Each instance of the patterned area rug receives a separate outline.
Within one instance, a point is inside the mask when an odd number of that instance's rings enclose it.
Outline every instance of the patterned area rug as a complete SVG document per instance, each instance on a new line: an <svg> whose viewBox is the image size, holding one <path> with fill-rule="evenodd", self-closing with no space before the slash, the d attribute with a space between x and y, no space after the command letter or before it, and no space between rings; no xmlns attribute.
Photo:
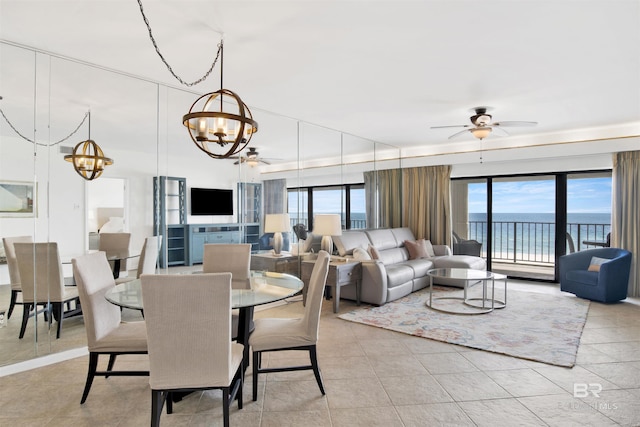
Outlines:
<svg viewBox="0 0 640 427"><path fill-rule="evenodd" d="M426 338L564 367L573 367L589 307L589 301L573 297L509 290L506 307L486 314L470 315L449 314L433 310L425 305L429 298L428 288L379 307L358 308L338 316L343 319ZM462 289L434 287L434 296L462 296ZM434 306L454 309L463 307L462 300L445 300L434 301ZM503 292L496 291L496 297L501 298Z"/></svg>

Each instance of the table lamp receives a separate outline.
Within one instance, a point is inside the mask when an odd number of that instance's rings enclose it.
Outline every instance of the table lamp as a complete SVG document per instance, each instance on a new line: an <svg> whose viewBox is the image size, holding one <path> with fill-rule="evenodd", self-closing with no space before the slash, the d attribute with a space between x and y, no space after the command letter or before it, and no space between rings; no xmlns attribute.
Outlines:
<svg viewBox="0 0 640 427"><path fill-rule="evenodd" d="M319 214L314 216L313 230L313 234L322 235L321 250L326 250L331 256L333 249L333 245L332 236L337 236L342 235L341 222L341 217L337 214Z"/></svg>
<svg viewBox="0 0 640 427"><path fill-rule="evenodd" d="M265 233L274 233L272 246L275 254L280 257L283 245L283 239L282 232L287 232L291 228L289 214L284 213L282 214L267 214L265 220L265 225L264 229Z"/></svg>

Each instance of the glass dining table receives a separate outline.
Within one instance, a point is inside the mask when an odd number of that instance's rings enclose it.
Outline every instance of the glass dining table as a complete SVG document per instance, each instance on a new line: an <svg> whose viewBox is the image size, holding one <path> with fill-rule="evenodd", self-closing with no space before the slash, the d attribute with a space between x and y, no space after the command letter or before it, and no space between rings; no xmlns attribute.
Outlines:
<svg viewBox="0 0 640 427"><path fill-rule="evenodd" d="M232 289L232 308L239 309L238 342L244 345L243 363L245 370L249 365L250 358L248 341L254 311L254 307L279 301L295 295L303 290L303 280L289 274L260 271L251 271L250 282L250 289ZM135 280L117 285L106 292L105 297L109 302L122 307L144 311L144 305L141 290L141 282L139 278Z"/></svg>

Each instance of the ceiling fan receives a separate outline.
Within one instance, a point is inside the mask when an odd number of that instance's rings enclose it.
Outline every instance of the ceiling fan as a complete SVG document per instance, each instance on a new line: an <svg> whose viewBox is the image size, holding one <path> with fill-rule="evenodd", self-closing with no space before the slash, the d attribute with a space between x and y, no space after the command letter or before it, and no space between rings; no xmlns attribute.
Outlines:
<svg viewBox="0 0 640 427"><path fill-rule="evenodd" d="M248 151L243 155L232 157L231 158L239 159L233 163L236 165L246 163L252 167L256 166L260 163L270 165L271 163L264 159L259 157L259 153L257 152L255 147L248 147Z"/></svg>
<svg viewBox="0 0 640 427"><path fill-rule="evenodd" d="M511 121L493 122L491 114L488 114L489 107L476 107L469 111L476 113L470 117L471 125L460 125L434 126L430 129L445 128L465 128L465 129L448 137L448 139L451 139L467 132L471 133L477 138L481 140L489 136L494 129L498 129L506 135L510 134L504 130L503 127L514 127L533 126L537 125L537 122L531 121Z"/></svg>

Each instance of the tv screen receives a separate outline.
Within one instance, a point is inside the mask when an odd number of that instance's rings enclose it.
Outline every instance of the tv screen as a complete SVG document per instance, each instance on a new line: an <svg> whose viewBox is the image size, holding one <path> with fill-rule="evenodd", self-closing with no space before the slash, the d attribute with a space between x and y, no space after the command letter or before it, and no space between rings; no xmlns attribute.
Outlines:
<svg viewBox="0 0 640 427"><path fill-rule="evenodd" d="M233 215L233 190L221 189L195 188L191 187L191 215Z"/></svg>

